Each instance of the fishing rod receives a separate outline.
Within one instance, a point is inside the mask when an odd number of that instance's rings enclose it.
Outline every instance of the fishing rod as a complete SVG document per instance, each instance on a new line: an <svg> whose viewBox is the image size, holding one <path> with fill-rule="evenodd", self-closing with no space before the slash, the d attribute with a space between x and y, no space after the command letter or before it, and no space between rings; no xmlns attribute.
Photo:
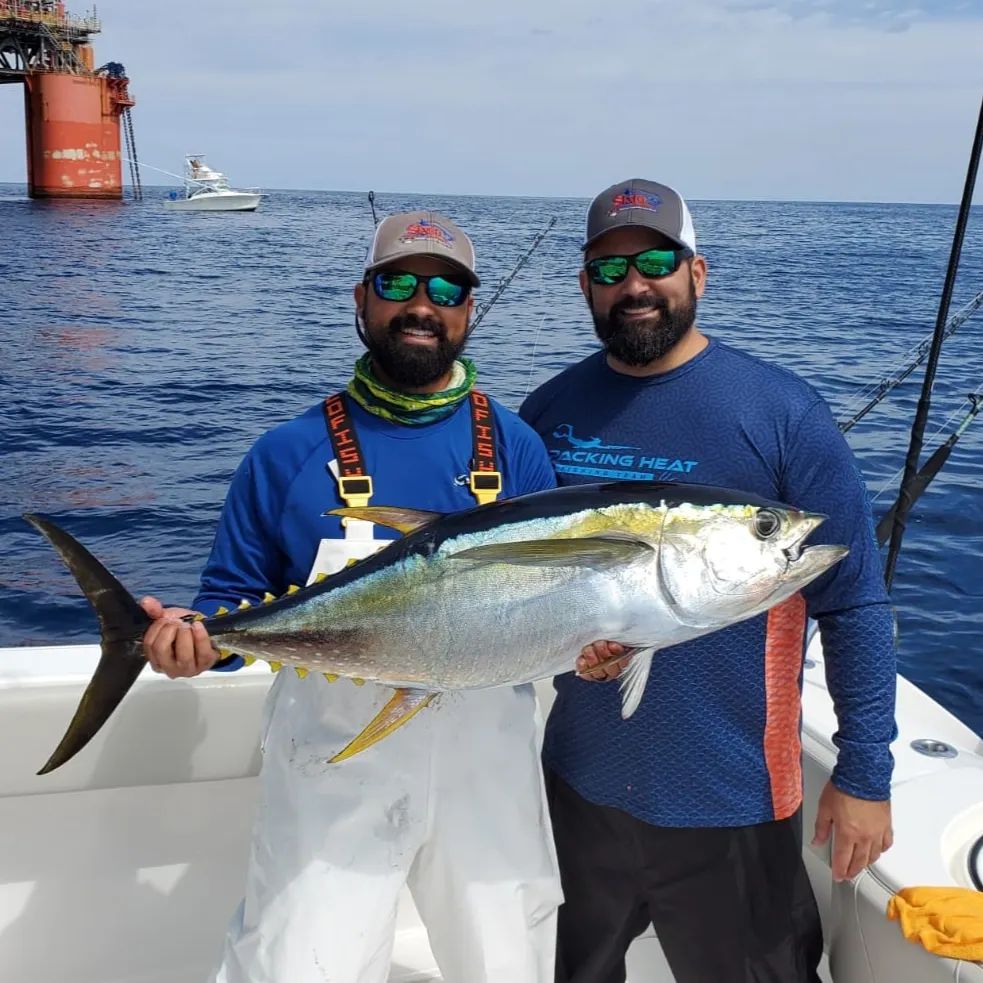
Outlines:
<svg viewBox="0 0 983 983"><path fill-rule="evenodd" d="M378 220L375 208L375 196L374 191L370 190L368 193L368 201L371 209L374 226L378 226Z"/></svg>
<svg viewBox="0 0 983 983"><path fill-rule="evenodd" d="M913 349L914 355L896 372L886 376L871 390L862 390L861 393L869 391L873 394L865 405L850 417L839 420L837 424L842 433L847 433L873 409L882 402L889 393L906 379L924 360L930 351L933 334L929 334ZM968 304L948 321L943 336L943 341L947 340L973 313L983 305L983 291L980 291Z"/></svg>
<svg viewBox="0 0 983 983"><path fill-rule="evenodd" d="M556 217L552 216L546 225L537 235L527 250L520 258L511 271L499 284L487 302L481 305L469 329L469 333L473 331L489 311L528 260L534 251L556 223Z"/></svg>
<svg viewBox="0 0 983 983"><path fill-rule="evenodd" d="M889 550L885 566L885 581L887 588L891 589L905 529L907 516L913 503L912 493L918 476L918 466L943 337L969 215L983 146L983 99L981 99L979 114L945 280L921 394L911 432L911 438L895 511L891 526Z"/></svg>
<svg viewBox="0 0 983 983"><path fill-rule="evenodd" d="M983 385L977 391L967 395L971 407L957 428L932 454L909 485L910 506L914 505L947 461L953 448L970 424L983 409ZM876 525L876 537L879 546L883 547L890 538L901 499L901 495Z"/></svg>

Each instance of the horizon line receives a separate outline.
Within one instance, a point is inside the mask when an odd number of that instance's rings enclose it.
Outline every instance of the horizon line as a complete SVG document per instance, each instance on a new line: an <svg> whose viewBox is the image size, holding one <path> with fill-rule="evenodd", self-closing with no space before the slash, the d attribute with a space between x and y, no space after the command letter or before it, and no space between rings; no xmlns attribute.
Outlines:
<svg viewBox="0 0 983 983"><path fill-rule="evenodd" d="M397 197L487 198L492 199L589 202L592 196L552 195L530 195L421 191L406 191L363 189L270 187L258 189L266 193L279 192L293 193L366 195L370 192ZM960 201L874 199L797 198L778 197L774 198L723 198L686 195L687 202L790 204L910 205L934 207L959 207ZM0 181L0 186L22 188L26 197L27 181ZM161 184L141 181L142 188L175 188L175 183ZM67 200L81 201L116 200L120 199L98 199L72 198ZM983 208L983 201L972 204L972 209ZM128 183L123 186L126 192L133 186ZM133 201L125 193L122 201ZM62 199L34 199L48 201Z"/></svg>

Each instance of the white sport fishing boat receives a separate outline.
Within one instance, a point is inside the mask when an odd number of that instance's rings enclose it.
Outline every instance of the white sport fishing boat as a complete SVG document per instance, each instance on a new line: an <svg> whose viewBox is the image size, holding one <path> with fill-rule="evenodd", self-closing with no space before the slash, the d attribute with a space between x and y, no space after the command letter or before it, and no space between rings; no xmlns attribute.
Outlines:
<svg viewBox="0 0 983 983"><path fill-rule="evenodd" d="M226 923L243 890L259 762L258 733L262 701L273 677L261 663L232 674L211 673L192 680L170 681L146 671L115 715L84 751L56 772L40 778L35 773L57 743L97 662L97 645L0 649L0 963L2 980L86 983L205 983L218 963ZM893 783L895 847L851 882L833 883L828 850L803 849L823 918L826 940L825 979L837 983L983 983L983 964L938 958L906 940L885 914L887 900L903 886L973 885L971 857L981 875L978 846L983 840L983 741L910 682L899 678L897 760ZM804 725L805 829L811 828L816 800L833 764L835 719L824 681L821 647L814 638L805 670ZM390 982L407 983L441 980L411 898L405 893L401 905ZM629 957L629 983L673 983L656 937L650 933L635 941ZM553 695L549 682L536 685L545 711Z"/></svg>
<svg viewBox="0 0 983 983"><path fill-rule="evenodd" d="M166 209L183 211L254 211L258 206L263 194L256 189L240 190L232 189L225 175L209 167L204 161L204 155L186 155L184 175L184 197L180 197L177 192L171 192L171 196L163 203Z"/></svg>

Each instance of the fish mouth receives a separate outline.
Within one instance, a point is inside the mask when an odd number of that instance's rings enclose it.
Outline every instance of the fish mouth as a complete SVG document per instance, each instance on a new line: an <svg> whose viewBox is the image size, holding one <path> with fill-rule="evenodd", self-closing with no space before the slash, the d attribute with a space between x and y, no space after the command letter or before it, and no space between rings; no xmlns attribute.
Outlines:
<svg viewBox="0 0 983 983"><path fill-rule="evenodd" d="M786 557L786 573L795 576L800 573L811 578L817 576L831 567L849 553L848 547L839 545L820 545L803 548L800 543L783 550Z"/></svg>
<svg viewBox="0 0 983 983"><path fill-rule="evenodd" d="M805 546L805 539L829 517L818 513L802 513L796 517L793 533L795 539L782 549L786 566L786 574L793 577L800 575L812 578L823 572L844 557L849 551L846 546L832 544L826 545Z"/></svg>
<svg viewBox="0 0 983 983"><path fill-rule="evenodd" d="M786 559L786 564L790 566L801 558L803 551L802 543L797 543L790 547L783 549L783 554Z"/></svg>
<svg viewBox="0 0 983 983"><path fill-rule="evenodd" d="M826 515L815 513L803 513L796 517L792 533L794 538L782 551L786 559L786 563L790 566L798 562L804 554L815 547L806 548L804 544L809 535L827 519Z"/></svg>

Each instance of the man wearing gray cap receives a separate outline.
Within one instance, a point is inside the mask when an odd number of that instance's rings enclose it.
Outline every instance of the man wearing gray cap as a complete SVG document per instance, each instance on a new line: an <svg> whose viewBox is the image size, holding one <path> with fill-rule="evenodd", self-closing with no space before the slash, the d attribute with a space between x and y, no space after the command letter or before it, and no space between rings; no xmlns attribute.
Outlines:
<svg viewBox="0 0 983 983"><path fill-rule="evenodd" d="M391 689L284 670L278 673L267 702L262 734L261 794L243 902L231 922L218 983L383 983L389 978L399 892L408 882L444 980L453 983L552 983L559 891L538 754L536 702L529 685L455 694L420 712L384 740L337 764L329 762L391 702ZM324 514L337 507L376 504L444 513L466 509L502 494L509 497L553 487L555 480L542 443L526 423L474 389L475 366L462 357L478 279L472 242L451 220L432 211L389 216L377 226L354 297L357 330L366 348L346 389L259 438L235 474L193 608L208 615L334 572L382 547L397 534L372 522ZM143 645L154 668L174 677L239 667L238 656L218 663L202 625L174 620L187 612L147 598L143 606L155 618Z"/></svg>
<svg viewBox="0 0 983 983"><path fill-rule="evenodd" d="M836 880L855 876L891 845L890 790L894 728L895 662L892 619L873 533L869 502L855 462L822 396L794 374L732 348L697 328L696 311L707 277L689 209L676 190L656 182L633 178L604 190L589 207L580 282L603 350L570 367L529 396L519 413L545 438L560 484L610 480L679 481L738 489L829 517L810 541L849 544L849 556L797 596L759 617L680 645L631 657L653 660L643 700L630 720L621 720L617 687L596 684L619 675L625 650L613 640L584 648L575 675L559 676L542 753L565 899L559 915L556 983L623 983L626 951L632 940L653 923L677 983L817 983L823 933L802 858L800 697L807 615L819 621L828 684L837 713L837 764L818 804L814 844L833 839L832 868Z"/></svg>

